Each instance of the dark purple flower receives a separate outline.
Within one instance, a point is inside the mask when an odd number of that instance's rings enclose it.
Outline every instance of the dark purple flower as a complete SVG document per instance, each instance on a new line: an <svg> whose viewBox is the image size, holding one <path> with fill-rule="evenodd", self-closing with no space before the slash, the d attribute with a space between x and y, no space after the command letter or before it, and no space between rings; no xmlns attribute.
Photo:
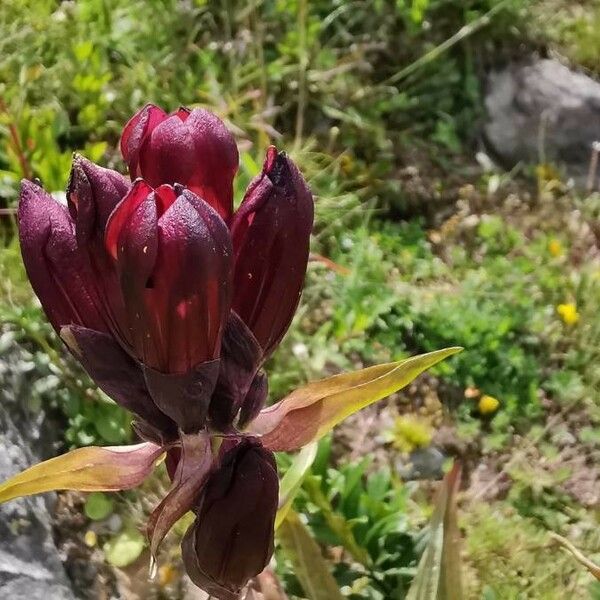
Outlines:
<svg viewBox="0 0 600 600"><path fill-rule="evenodd" d="M40 300L53 327L59 333L62 326L68 324L75 324L91 328L98 331L108 331L108 327L103 316L92 275L77 247L74 223L66 207L62 205L35 183L23 180L18 214L21 251L28 276L33 288Z"/></svg>
<svg viewBox="0 0 600 600"><path fill-rule="evenodd" d="M230 307L232 251L229 231L220 216L205 202L185 188L163 185L154 190L142 180L137 180L113 212L106 227L105 242L119 279L127 320L127 327L135 355L146 367L165 373L185 374L201 363L219 358L222 332Z"/></svg>
<svg viewBox="0 0 600 600"><path fill-rule="evenodd" d="M274 456L255 439L245 438L232 443L224 441L220 466L210 477L194 510L197 518L187 532L182 543L183 560L188 573L194 583L216 597L225 600L235 600L241 588L253 577L259 574L269 562L274 548L274 522L278 504L278 478Z"/></svg>
<svg viewBox="0 0 600 600"><path fill-rule="evenodd" d="M309 252L309 240L313 222L313 198L304 180L291 160L272 146L268 151L262 172L250 185L239 209L234 216L231 227L235 259L233 308L249 328L267 356L272 352L288 329L298 304L306 270Z"/></svg>
<svg viewBox="0 0 600 600"><path fill-rule="evenodd" d="M143 419L154 423L168 436L174 433L172 422L157 409L148 395L141 370L110 334L111 328L110 317L98 292L97 282L85 256L78 247L75 224L68 210L35 183L23 181L19 209L19 230L23 260L31 283L53 327L64 339L99 386L116 401Z"/></svg>
<svg viewBox="0 0 600 600"><path fill-rule="evenodd" d="M278 478L273 453L244 432L258 416L267 398L268 382L262 366L287 331L297 306L306 270L313 217L313 201L309 189L289 157L270 147L261 174L251 183L238 211L233 215L233 179L239 162L235 141L219 118L206 111L181 109L170 115L150 104L133 117L124 129L120 146L134 183L114 171L100 167L76 155L67 191L67 206L63 206L37 185L24 180L19 207L19 228L23 258L33 287L56 331L99 387L137 417L135 429L140 436L164 447L172 488L151 516L148 530L153 555L172 524L191 508L198 516L183 542L184 561L193 581L219 598L235 598L235 594L268 563L273 551L273 526L278 500ZM220 451L214 457L215 435L222 440Z"/></svg>
<svg viewBox="0 0 600 600"><path fill-rule="evenodd" d="M220 119L207 110L182 108L168 115L157 106L149 104L136 114L125 126L121 140L121 152L128 165L132 179L143 177L153 188L165 184L182 184L207 202L225 219L230 218L233 208L233 179L238 168L238 151L233 137Z"/></svg>
<svg viewBox="0 0 600 600"><path fill-rule="evenodd" d="M67 189L67 199L69 212L74 222L78 251L92 275L92 283L100 301L99 308L110 332L126 347L131 346L131 340L126 323L125 310L114 262L106 250L104 240L106 224L113 210L131 188L131 183L124 177L115 171L100 167L77 154L74 159Z"/></svg>

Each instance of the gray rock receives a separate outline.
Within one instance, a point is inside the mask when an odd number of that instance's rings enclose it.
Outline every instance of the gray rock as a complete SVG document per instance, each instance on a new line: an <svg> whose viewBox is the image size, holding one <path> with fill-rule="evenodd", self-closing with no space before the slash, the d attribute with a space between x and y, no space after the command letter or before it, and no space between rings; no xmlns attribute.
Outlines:
<svg viewBox="0 0 600 600"><path fill-rule="evenodd" d="M73 600L74 596L66 576L58 553L52 539L51 512L54 496L48 495L15 500L0 506L0 597L15 600ZM42 411L31 412L27 407L36 376L31 368L31 356L26 351L13 346L9 352L2 355L0 362L0 481L47 457L52 446L49 442L52 438Z"/></svg>
<svg viewBox="0 0 600 600"><path fill-rule="evenodd" d="M593 143L600 140L600 83L581 73L574 72L555 60L545 59L525 64L515 64L491 74L485 99L487 121L484 126L484 139L490 153L507 167L511 167L520 162L529 163L552 162L564 167L568 176L575 178L578 184L583 184L586 179Z"/></svg>
<svg viewBox="0 0 600 600"><path fill-rule="evenodd" d="M407 460L398 461L396 465L399 474L405 481L416 480L440 480L443 476L443 467L447 458L446 455L433 445L425 448L419 448L410 453Z"/></svg>

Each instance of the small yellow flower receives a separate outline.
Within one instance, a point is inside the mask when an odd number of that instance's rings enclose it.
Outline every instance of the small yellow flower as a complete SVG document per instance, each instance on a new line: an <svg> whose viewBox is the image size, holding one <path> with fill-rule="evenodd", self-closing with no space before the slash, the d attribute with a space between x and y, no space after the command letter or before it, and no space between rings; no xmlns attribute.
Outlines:
<svg viewBox="0 0 600 600"><path fill-rule="evenodd" d="M162 587L168 586L170 584L176 579L177 573L175 569L172 565L168 564L163 564L159 569L158 576L159 574L159 585Z"/></svg>
<svg viewBox="0 0 600 600"><path fill-rule="evenodd" d="M89 547L92 548L96 546L97 544L97 536L96 532L92 530L88 530L85 534L84 539L85 544Z"/></svg>
<svg viewBox="0 0 600 600"><path fill-rule="evenodd" d="M564 251L562 245L560 241L554 238L549 241L548 246L548 250L550 254L554 257L558 257L562 256Z"/></svg>
<svg viewBox="0 0 600 600"><path fill-rule="evenodd" d="M479 412L483 415L490 414L496 412L499 407L500 403L498 399L492 396L488 395L483 395L480 399L478 404Z"/></svg>
<svg viewBox="0 0 600 600"><path fill-rule="evenodd" d="M580 316L577 310L576 304L572 303L565 303L557 306L556 310L562 319L565 324L571 326L576 324L579 320Z"/></svg>
<svg viewBox="0 0 600 600"><path fill-rule="evenodd" d="M392 442L395 448L402 452L408 453L413 451L416 448L423 448L428 446L431 442L433 434L433 429L427 420L413 415L401 415L396 418L392 434Z"/></svg>

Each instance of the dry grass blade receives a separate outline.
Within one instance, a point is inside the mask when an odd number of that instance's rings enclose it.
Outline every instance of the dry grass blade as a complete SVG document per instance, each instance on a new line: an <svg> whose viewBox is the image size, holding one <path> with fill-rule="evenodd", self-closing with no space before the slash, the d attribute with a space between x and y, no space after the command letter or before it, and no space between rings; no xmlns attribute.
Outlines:
<svg viewBox="0 0 600 600"><path fill-rule="evenodd" d="M461 466L456 462L451 471L446 475L437 496L435 510L431 520L430 529L430 541L423 555L415 578L407 596L407 600L463 600L460 567L460 551L459 547L460 537L457 521L456 496L460 484Z"/></svg>
<svg viewBox="0 0 600 600"><path fill-rule="evenodd" d="M329 565L323 556L321 550L296 512L290 510L278 531L278 538L288 559L292 562L294 572L301 584L308 600L342 600L343 597L330 570Z"/></svg>
<svg viewBox="0 0 600 600"><path fill-rule="evenodd" d="M551 532L549 536L566 550L580 563L587 568L587 569L596 579L600 581L600 566L595 563L588 558L567 539L555 533Z"/></svg>

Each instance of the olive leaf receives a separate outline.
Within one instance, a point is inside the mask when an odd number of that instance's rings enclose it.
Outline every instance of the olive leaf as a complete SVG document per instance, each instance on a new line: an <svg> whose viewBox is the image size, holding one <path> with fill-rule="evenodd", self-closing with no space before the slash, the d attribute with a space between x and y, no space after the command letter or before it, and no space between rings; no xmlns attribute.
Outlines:
<svg viewBox="0 0 600 600"><path fill-rule="evenodd" d="M323 556L318 545L296 512L290 510L280 526L278 532L278 538L284 552L293 565L294 572L309 600L342 600L343 597L332 574L328 563Z"/></svg>
<svg viewBox="0 0 600 600"><path fill-rule="evenodd" d="M358 371L338 375L311 383L294 391L277 403L263 410L249 426L250 432L262 436L262 444L274 451L292 451L320 438L346 417L406 386L424 371L448 357L462 350L458 347L452 347L399 361L370 367Z"/></svg>
<svg viewBox="0 0 600 600"><path fill-rule="evenodd" d="M430 535L429 542L421 559L417 572L407 596L407 600L463 600L460 565L460 534L457 521L456 497L460 483L461 469L459 463L455 463L452 469L444 478L436 500L434 513L430 523Z"/></svg>
<svg viewBox="0 0 600 600"><path fill-rule="evenodd" d="M280 482L279 501L279 506L275 522L276 531L285 518L291 507L294 499L303 481L305 476L316 458L317 450L317 443L311 443L303 448L296 456Z"/></svg>
<svg viewBox="0 0 600 600"><path fill-rule="evenodd" d="M151 473L163 451L161 447L148 441L137 445L108 447L88 447L76 449L63 455L35 465L0 484L0 503L19 497L59 490L98 491L117 491L135 488Z"/></svg>

